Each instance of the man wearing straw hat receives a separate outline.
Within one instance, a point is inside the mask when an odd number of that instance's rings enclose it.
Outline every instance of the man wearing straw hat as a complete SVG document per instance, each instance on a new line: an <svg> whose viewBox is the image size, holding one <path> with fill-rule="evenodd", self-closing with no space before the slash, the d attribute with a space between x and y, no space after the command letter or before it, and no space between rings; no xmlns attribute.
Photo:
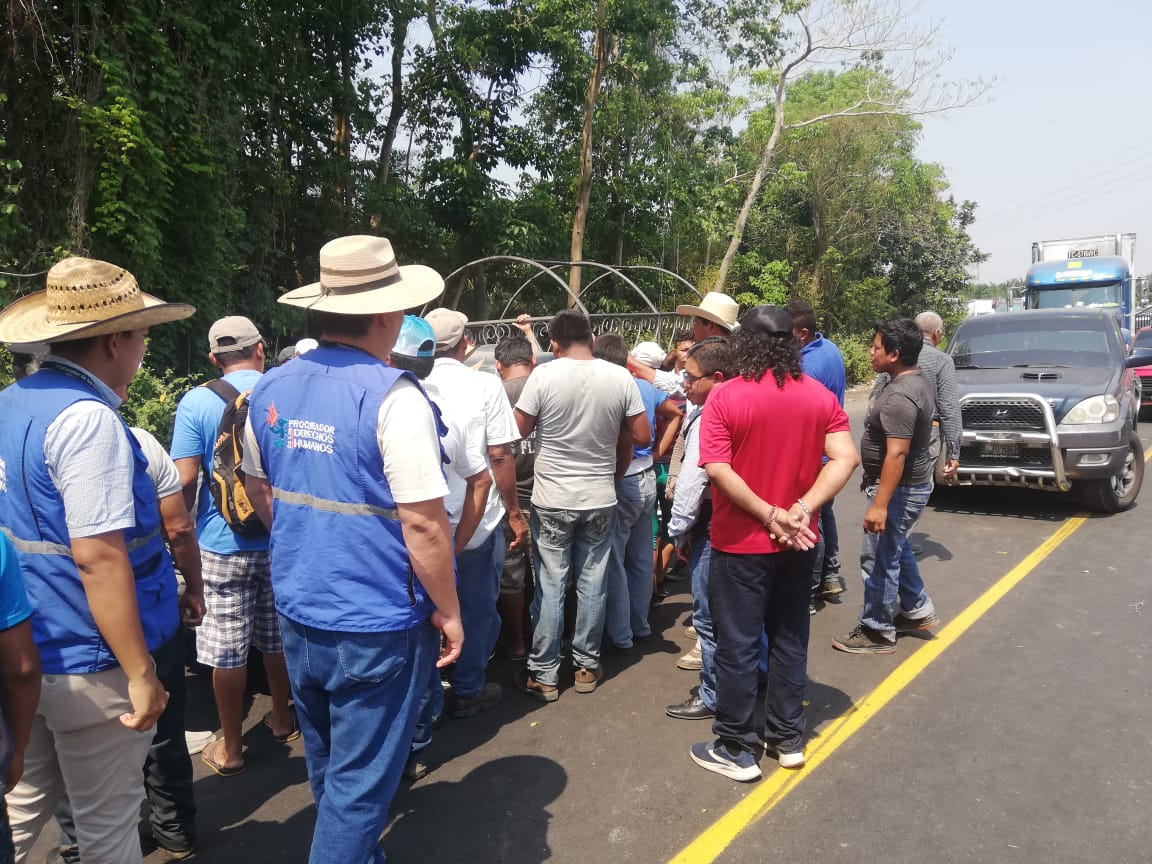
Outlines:
<svg viewBox="0 0 1152 864"><path fill-rule="evenodd" d="M193 315L192 305L165 303L141 292L132 275L114 264L70 257L50 268L46 289L16 300L0 314L0 342L47 343L51 350L38 371L0 393L0 525L16 547L34 612L32 625L44 672L42 693L25 758L24 778L8 796L17 861L25 860L39 831L66 790L72 803L81 853L86 864L121 864L143 860L136 826L142 797L141 770L153 736L147 735L168 702L150 655L178 633L179 619L173 564L163 542L155 488L148 475L146 456L115 410L121 402L115 391L130 384L144 357L148 327Z"/></svg>
<svg viewBox="0 0 1152 864"><path fill-rule="evenodd" d="M305 747L309 777L318 812L309 860L313 864L358 864L385 861L378 842L407 757L419 705L435 664L442 667L458 658L463 635L456 592L451 532L443 499L448 491L442 468L438 422L429 401L411 374L385 364L402 328L403 310L430 302L444 290L442 278L426 266L398 266L389 241L368 235L331 240L320 251L320 281L283 295L279 302L309 310L321 336L321 346L265 374L250 396L244 455L247 494L271 532L271 562L274 592L290 679ZM441 632L446 644L437 662Z"/></svg>
<svg viewBox="0 0 1152 864"><path fill-rule="evenodd" d="M705 294L699 305L682 304L675 309L676 314L692 317L692 340L695 344L709 337L728 337L736 324L740 305L726 293L713 291ZM629 357L628 369L637 377L652 383L658 390L680 398L684 396L682 375L677 372L668 372L654 369L636 357Z"/></svg>

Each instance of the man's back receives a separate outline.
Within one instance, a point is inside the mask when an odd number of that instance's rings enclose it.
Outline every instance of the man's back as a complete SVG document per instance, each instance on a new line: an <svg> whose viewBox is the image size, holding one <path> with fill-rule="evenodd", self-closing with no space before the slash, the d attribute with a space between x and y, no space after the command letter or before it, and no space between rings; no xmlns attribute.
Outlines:
<svg viewBox="0 0 1152 864"><path fill-rule="evenodd" d="M586 360L559 358L538 368L529 378L517 406L520 411L536 418L537 444L533 505L571 510L585 510L615 505L614 475L617 443L623 419L645 412L637 385L625 369L598 359Z"/></svg>
<svg viewBox="0 0 1152 864"><path fill-rule="evenodd" d="M223 399L205 387L195 387L180 400L174 424L171 452L172 459L199 458L201 465L201 480L196 505L196 524L199 543L203 549L223 555L233 554L238 551L267 550L268 546L267 536L242 537L231 530L213 502L209 486L203 475L204 469L211 470L214 446L226 405ZM222 379L242 392L255 386L261 376L260 372L246 369L227 373Z"/></svg>

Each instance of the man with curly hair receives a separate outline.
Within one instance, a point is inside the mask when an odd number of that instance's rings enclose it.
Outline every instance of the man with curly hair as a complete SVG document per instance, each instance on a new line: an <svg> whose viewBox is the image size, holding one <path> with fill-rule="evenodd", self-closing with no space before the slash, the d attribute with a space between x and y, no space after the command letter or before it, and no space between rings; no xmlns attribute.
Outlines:
<svg viewBox="0 0 1152 864"><path fill-rule="evenodd" d="M859 461L849 430L848 418L832 393L801 371L800 346L793 334L791 316L777 306L757 306L745 313L732 344L734 372L739 376L715 386L704 407L701 422L699 462L712 484L713 510L708 598L715 629L716 717L712 728L716 739L691 746L691 758L704 769L744 782L762 776L756 758L762 742L755 725L761 633L768 635L769 656L763 740L766 754L775 756L784 768L803 766L804 694L810 617L808 611L813 550L819 529L812 515L842 489Z"/></svg>

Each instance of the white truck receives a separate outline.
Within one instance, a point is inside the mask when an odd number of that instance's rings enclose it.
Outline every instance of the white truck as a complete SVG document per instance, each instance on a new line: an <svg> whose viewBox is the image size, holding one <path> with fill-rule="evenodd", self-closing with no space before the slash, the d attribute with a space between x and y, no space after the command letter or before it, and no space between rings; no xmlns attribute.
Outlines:
<svg viewBox="0 0 1152 864"><path fill-rule="evenodd" d="M1134 331L1137 303L1133 275L1135 232L1033 242L1032 247L1032 263L1025 280L1026 309L1081 308L1110 308L1128 335Z"/></svg>

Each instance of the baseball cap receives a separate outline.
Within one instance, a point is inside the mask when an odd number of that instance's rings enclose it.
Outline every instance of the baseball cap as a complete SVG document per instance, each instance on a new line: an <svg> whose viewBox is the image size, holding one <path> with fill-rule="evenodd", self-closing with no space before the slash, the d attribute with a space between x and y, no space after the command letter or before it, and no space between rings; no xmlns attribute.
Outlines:
<svg viewBox="0 0 1152 864"><path fill-rule="evenodd" d="M784 337L793 336L791 315L779 306L771 305L759 305L748 310L740 319L737 325L738 332L745 334Z"/></svg>
<svg viewBox="0 0 1152 864"><path fill-rule="evenodd" d="M632 352L632 356L639 362L653 369L659 369L666 358L666 354L662 348L655 342L647 341L636 345Z"/></svg>
<svg viewBox="0 0 1152 864"><path fill-rule="evenodd" d="M310 337L306 337L299 340L295 345L296 356L300 356L319 347L319 342L315 339Z"/></svg>
<svg viewBox="0 0 1152 864"><path fill-rule="evenodd" d="M465 334L465 326L469 320L466 315L458 311L441 307L431 311L424 316L424 320L430 325L435 335L435 348L437 352L450 350L458 344Z"/></svg>
<svg viewBox="0 0 1152 864"><path fill-rule="evenodd" d="M213 323L209 331L209 348L212 353L218 354L245 349L262 341L262 336L251 320L243 316L230 316L218 320Z"/></svg>
<svg viewBox="0 0 1152 864"><path fill-rule="evenodd" d="M432 358L436 347L436 340L433 328L427 320L416 316L405 315L396 344L391 353L411 358Z"/></svg>
<svg viewBox="0 0 1152 864"><path fill-rule="evenodd" d="M281 364L296 357L296 345L290 345L280 350L277 356L277 362Z"/></svg>

